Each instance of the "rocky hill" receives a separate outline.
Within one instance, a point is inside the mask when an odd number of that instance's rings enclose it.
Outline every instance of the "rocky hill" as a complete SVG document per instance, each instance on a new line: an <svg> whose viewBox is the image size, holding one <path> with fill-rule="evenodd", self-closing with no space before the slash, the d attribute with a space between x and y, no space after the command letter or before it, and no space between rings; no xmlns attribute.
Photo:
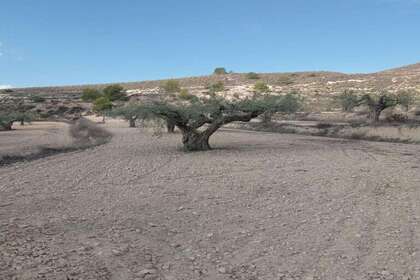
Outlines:
<svg viewBox="0 0 420 280"><path fill-rule="evenodd" d="M246 73L236 73L221 75L214 75L195 77L190 77L178 79L182 87L188 88L192 94L200 94L205 91L207 86L217 82L223 82L225 86L225 92L227 96L235 94L244 95L252 93L253 85L258 81L262 81L268 84L274 94L279 94L292 91L298 91L303 95L308 106L312 110L327 110L334 96L347 89L363 92L376 92L382 90L386 90L397 93L402 91L408 90L418 97L420 93L420 63L389 70L368 74L348 74L332 72L308 72L286 73L258 73L259 79L250 79ZM104 88L106 84L100 85L84 85L55 87L19 88L3 91L0 98L31 98L35 96L44 98L43 107L50 108L47 110L55 110L60 107L62 111L66 111L65 107L71 108L80 107L87 108L86 104L80 103L80 95L84 87ZM163 94L160 87L166 80L121 83L129 95L140 97Z"/></svg>

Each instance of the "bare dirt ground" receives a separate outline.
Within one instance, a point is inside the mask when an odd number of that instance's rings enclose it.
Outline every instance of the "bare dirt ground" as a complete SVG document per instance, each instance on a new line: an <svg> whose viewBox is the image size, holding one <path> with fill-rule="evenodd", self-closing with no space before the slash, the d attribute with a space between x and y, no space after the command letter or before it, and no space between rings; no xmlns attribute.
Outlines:
<svg viewBox="0 0 420 280"><path fill-rule="evenodd" d="M227 130L219 132L212 140L215 150L201 153L184 153L179 150L179 135L165 135L157 139L139 129L113 128L114 138L107 144L83 151L56 155L31 162L20 163L0 168L0 279L268 279L420 279L420 147L415 145L351 141L313 137Z"/></svg>
<svg viewBox="0 0 420 280"><path fill-rule="evenodd" d="M35 153L39 147L53 147L66 146L70 145L72 141L71 137L69 137L67 132L69 127L67 124L60 122L33 122L33 123L22 126L16 123L13 127L14 131L0 131L0 160L2 156L28 155Z"/></svg>

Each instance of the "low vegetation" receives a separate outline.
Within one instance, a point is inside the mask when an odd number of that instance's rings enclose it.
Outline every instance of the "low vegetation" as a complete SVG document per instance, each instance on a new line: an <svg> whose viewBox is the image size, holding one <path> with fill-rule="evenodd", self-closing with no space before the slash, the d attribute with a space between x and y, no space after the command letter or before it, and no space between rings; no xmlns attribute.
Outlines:
<svg viewBox="0 0 420 280"><path fill-rule="evenodd" d="M89 102L93 102L97 99L101 97L102 97L102 93L98 90L94 88L84 88L81 97L82 101Z"/></svg>
<svg viewBox="0 0 420 280"><path fill-rule="evenodd" d="M219 81L219 82L214 83L208 86L207 85L207 90L208 88L210 94L215 94L219 92L221 92L225 90L225 87L223 82Z"/></svg>
<svg viewBox="0 0 420 280"><path fill-rule="evenodd" d="M265 83L261 81L260 81L255 84L253 90L254 88L254 92L261 94L262 93L266 93L270 92L270 90L269 86Z"/></svg>

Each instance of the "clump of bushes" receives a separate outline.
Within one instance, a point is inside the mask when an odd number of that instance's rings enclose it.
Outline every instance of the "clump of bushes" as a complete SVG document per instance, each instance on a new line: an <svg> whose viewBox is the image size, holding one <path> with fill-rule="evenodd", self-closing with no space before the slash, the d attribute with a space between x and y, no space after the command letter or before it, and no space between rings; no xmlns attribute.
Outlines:
<svg viewBox="0 0 420 280"><path fill-rule="evenodd" d="M114 84L112 85L107 86L101 91L95 88L87 88L83 89L81 97L82 100L86 102L93 102L98 99L104 97L111 101L127 101L128 99L123 87L118 84Z"/></svg>
<svg viewBox="0 0 420 280"><path fill-rule="evenodd" d="M97 89L93 88L85 88L82 93L81 99L86 102L94 103L92 109L94 112L103 116L103 123L105 120L105 113L113 108L113 102L118 101L127 101L128 97L124 91L124 88L118 84L113 84L115 85L110 85L106 87L101 91Z"/></svg>
<svg viewBox="0 0 420 280"><path fill-rule="evenodd" d="M215 67L213 74L218 75L223 75L228 74L225 68L223 67L217 67L216 69Z"/></svg>
<svg viewBox="0 0 420 280"><path fill-rule="evenodd" d="M250 72L246 74L246 78L252 80L256 80L260 79L260 77L257 73L253 72Z"/></svg>
<svg viewBox="0 0 420 280"><path fill-rule="evenodd" d="M128 99L127 95L126 95L123 90L125 89L120 85L116 84L112 85L110 85L108 86L103 89L103 93L104 97L105 97L111 101L127 101Z"/></svg>

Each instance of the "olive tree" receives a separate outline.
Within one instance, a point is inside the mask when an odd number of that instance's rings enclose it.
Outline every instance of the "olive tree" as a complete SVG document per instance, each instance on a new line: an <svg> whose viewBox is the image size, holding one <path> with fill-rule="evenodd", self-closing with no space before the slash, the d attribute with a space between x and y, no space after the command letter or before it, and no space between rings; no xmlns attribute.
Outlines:
<svg viewBox="0 0 420 280"><path fill-rule="evenodd" d="M401 95L401 96L389 93L390 92L382 91L379 95L367 94L363 95L360 99L360 105L367 105L371 112L371 117L374 122L379 121L381 113L386 109L400 105L407 107L411 104L412 100L405 95Z"/></svg>
<svg viewBox="0 0 420 280"><path fill-rule="evenodd" d="M209 142L209 138L220 128L224 125L233 122L249 122L250 120L259 116L268 110L275 112L289 112L297 108L288 108L288 98L295 98L291 96L285 97L286 96L263 95L255 97L235 100L228 100L222 97L217 96L198 99L191 102L181 102L159 101L147 104L138 105L137 109L139 117L144 118L155 118L173 122L182 134L182 142L185 150L190 151L201 151L211 149Z"/></svg>
<svg viewBox="0 0 420 280"><path fill-rule="evenodd" d="M20 122L22 126L23 122L31 122L35 116L33 113L29 112L22 112L10 111L8 112L1 112L0 115L0 130L12 130L12 129L14 122Z"/></svg>
<svg viewBox="0 0 420 280"><path fill-rule="evenodd" d="M364 105L368 107L370 111L370 118L375 122L379 121L381 113L386 109L394 107L398 105L403 106L407 110L414 100L413 95L408 92L402 92L399 94L395 94L383 91L378 94L366 93L360 96L351 90L345 90L338 98L338 99L343 110L348 112L353 110L355 108Z"/></svg>
<svg viewBox="0 0 420 280"><path fill-rule="evenodd" d="M108 111L112 109L113 105L111 101L108 98L104 97L100 97L94 101L92 110L103 117L102 122L105 122L105 116Z"/></svg>
<svg viewBox="0 0 420 280"><path fill-rule="evenodd" d="M117 117L121 117L128 121L129 123L129 127L131 128L135 128L136 126L136 121L138 118L138 114L137 105L132 103L122 107L118 107L110 111L109 111L108 115Z"/></svg>
<svg viewBox="0 0 420 280"><path fill-rule="evenodd" d="M188 91L187 89L182 89L178 80L167 80L162 86L163 90L168 94L174 94L178 93L181 98L187 99L191 96ZM174 133L175 129L175 124L172 120L168 119L167 118L166 123L167 131L170 133Z"/></svg>

